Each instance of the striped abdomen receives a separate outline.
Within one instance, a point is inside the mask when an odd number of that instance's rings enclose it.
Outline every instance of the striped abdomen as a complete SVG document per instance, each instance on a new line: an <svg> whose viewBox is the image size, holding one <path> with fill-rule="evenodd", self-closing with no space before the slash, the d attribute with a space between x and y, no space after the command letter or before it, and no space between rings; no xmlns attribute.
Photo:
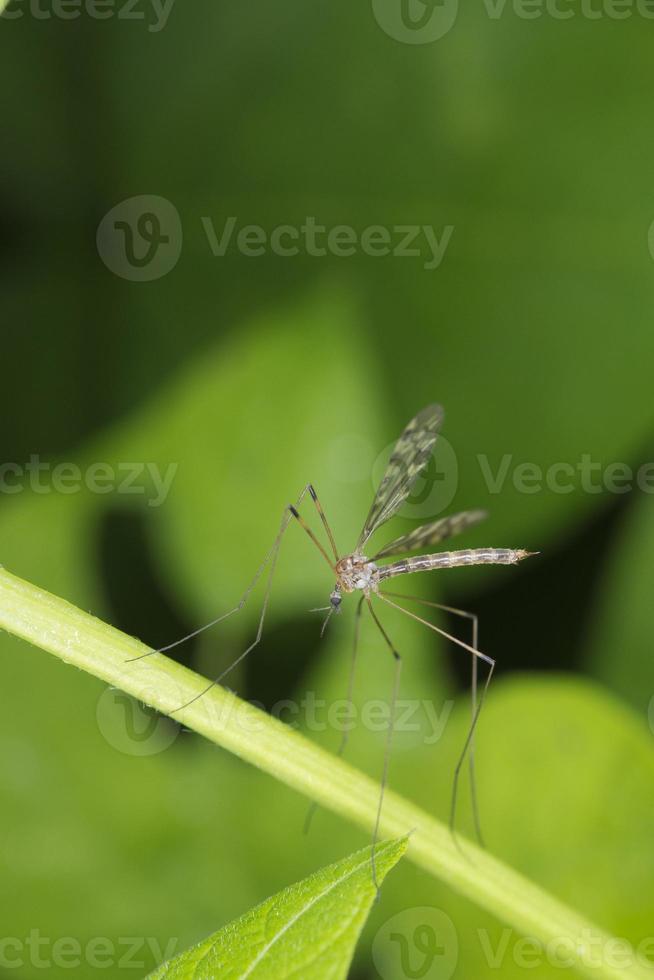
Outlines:
<svg viewBox="0 0 654 980"><path fill-rule="evenodd" d="M378 568L378 578L381 580L407 573L426 571L439 568L448 568L466 565L491 564L515 564L532 553L524 550L487 548L487 549L461 550L407 558Z"/></svg>

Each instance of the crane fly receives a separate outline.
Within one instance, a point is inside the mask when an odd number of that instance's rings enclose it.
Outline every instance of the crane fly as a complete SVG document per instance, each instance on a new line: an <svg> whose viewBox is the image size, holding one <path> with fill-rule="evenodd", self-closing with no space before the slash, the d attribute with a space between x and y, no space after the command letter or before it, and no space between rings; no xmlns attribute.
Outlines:
<svg viewBox="0 0 654 980"><path fill-rule="evenodd" d="M283 536L292 520L300 525L329 566L336 580L327 605L320 610L327 613L321 632L333 614L339 612L345 595L357 594L355 632L348 690L348 702L352 697L360 622L363 611L367 609L393 659L394 674L382 775L372 841L372 878L377 887L375 857L388 774L396 704L399 692L402 658L378 615L373 603L380 602L420 623L468 652L472 659L472 717L466 738L455 767L450 809L450 828L454 834L460 772L467 756L469 760L472 802L477 836L482 841L476 798L474 770L474 736L483 704L495 667L495 660L478 649L478 620L474 614L413 596L387 591L387 584L394 578L414 573L454 567L487 564L512 565L535 553L521 549L485 548L423 553L384 563L388 559L428 549L476 525L487 516L484 510L471 510L440 518L396 538L368 557L368 542L378 529L395 515L409 496L416 481L427 465L437 439L444 413L441 405L431 404L424 408L409 422L396 443L354 550L344 556L339 553L334 536L313 485L307 483L295 503L286 506L275 542L239 602L230 610L179 640L127 662L170 650L241 610L267 567L268 571L262 608L255 639L216 679L173 713L189 706L222 681L260 642L270 597L272 581ZM471 644L466 643L399 603L398 599L447 612L470 621L472 625ZM300 506L307 495L312 499L328 540L329 551L321 542L300 513ZM481 661L488 669L483 686L478 691L478 668ZM348 739L344 731L337 754L342 755Z"/></svg>

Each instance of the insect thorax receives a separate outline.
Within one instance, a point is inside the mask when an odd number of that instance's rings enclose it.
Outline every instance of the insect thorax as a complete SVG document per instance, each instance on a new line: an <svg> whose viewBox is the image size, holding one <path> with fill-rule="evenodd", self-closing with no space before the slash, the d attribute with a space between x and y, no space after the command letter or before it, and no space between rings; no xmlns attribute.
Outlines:
<svg viewBox="0 0 654 980"><path fill-rule="evenodd" d="M353 554L341 559L336 566L340 586L343 592L349 593L358 590L369 591L376 588L378 572L377 566L363 555Z"/></svg>

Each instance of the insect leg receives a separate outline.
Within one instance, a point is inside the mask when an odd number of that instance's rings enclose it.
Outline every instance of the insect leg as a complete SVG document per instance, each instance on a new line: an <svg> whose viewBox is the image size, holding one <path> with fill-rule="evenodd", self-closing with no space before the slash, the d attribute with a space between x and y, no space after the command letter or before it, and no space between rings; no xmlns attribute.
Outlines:
<svg viewBox="0 0 654 980"><path fill-rule="evenodd" d="M373 883L379 894L379 889L376 871L376 858L375 851L378 839L384 795L387 782L394 727L395 710L399 689L402 659L380 621L374 610L370 597L366 595L366 601L371 614L393 656L395 663L395 670L393 687L390 705L390 713L379 799L373 834L371 855L372 875Z"/></svg>
<svg viewBox="0 0 654 980"><path fill-rule="evenodd" d="M294 517L307 533L333 570L332 564L323 548L298 512L298 508L307 492L312 491L309 483L301 493L295 506L290 504L285 509L278 535L272 548L245 595L237 607L230 611L229 615L241 608L266 565L270 561L270 568L268 574L260 619L254 641L216 678L204 689L184 704L173 710L170 714L177 712L195 702L223 680L260 642L272 587L272 583L282 538L290 522L290 514Z"/></svg>
<svg viewBox="0 0 654 980"><path fill-rule="evenodd" d="M405 599L464 618L470 621L472 625L472 636L471 645L474 650L478 651L479 620L477 614L446 605L427 600L417 596L386 592L384 595L400 599ZM471 799L475 832L481 846L485 846L480 824L475 767L475 734L473 730L468 755ZM478 657L473 654L471 670L471 726L474 721L477 706L478 692Z"/></svg>
<svg viewBox="0 0 654 980"><path fill-rule="evenodd" d="M315 534L307 524L299 513L296 506L289 505L289 511L302 528L320 552L335 575L337 573L334 565L322 545L318 540Z"/></svg>
<svg viewBox="0 0 654 980"><path fill-rule="evenodd" d="M380 599L411 618L421 623L471 653L476 660L483 660L489 667L488 675L482 688L476 705L473 718L464 745L456 765L454 773L450 815L450 829L456 841L455 822L460 772L473 740L481 711L493 674L496 665L493 659L468 644L394 602L383 593L378 593Z"/></svg>
<svg viewBox="0 0 654 980"><path fill-rule="evenodd" d="M128 659L125 663L130 663L144 659L156 653L164 653L201 634L241 610L258 582L266 567L278 550L284 533L290 521L290 514L287 506L284 511L279 531L272 547L260 565L242 597L234 607L216 618L175 641L162 647L150 651L137 657ZM306 489L300 497L300 502L306 491Z"/></svg>
<svg viewBox="0 0 654 980"><path fill-rule="evenodd" d="M260 641L268 605L276 563L283 536L289 525L292 514L307 529L296 510L309 490L308 484L300 494L295 506L289 505L285 508L279 530L272 547L258 569L252 581L237 604L224 614L171 644L127 661L141 660L155 653L165 652L194 637L241 610L264 571L267 565L270 565L259 623L255 639L252 644L201 692L189 701L170 712L172 714L192 704L215 686L243 660ZM324 550L309 531L312 538L332 567Z"/></svg>
<svg viewBox="0 0 654 980"><path fill-rule="evenodd" d="M261 576L266 566L275 556L281 544L281 540L290 520L289 514L295 517L307 532L326 558L324 551L303 521L297 511L306 494L311 493L313 500L315 492L309 483L302 491L297 500L295 505L289 505L285 508L279 532L272 547L257 570L254 577L239 601L232 609L181 638L167 645L148 652L138 657L127 659L126 664L144 659L156 653L164 653L193 638L221 622L242 609Z"/></svg>
<svg viewBox="0 0 654 980"><path fill-rule="evenodd" d="M339 559L338 551L333 534L315 490L312 484L309 484L307 488L317 510L327 534L335 557L337 563Z"/></svg>
<svg viewBox="0 0 654 980"><path fill-rule="evenodd" d="M346 700L349 706L352 703L355 679L360 630L360 624L365 596L361 596L356 608L354 637L350 667ZM303 831L306 835L309 831L313 817L318 807L318 803L312 802L308 810ZM344 753L349 737L349 729L344 729L342 733L341 740L337 752L337 757L342 757Z"/></svg>
<svg viewBox="0 0 654 980"><path fill-rule="evenodd" d="M362 595L356 607L354 636L346 700L349 706L352 703L355 679L359 643L361 618L365 596ZM337 753L338 757L342 757L349 739L349 730L343 730L341 740Z"/></svg>

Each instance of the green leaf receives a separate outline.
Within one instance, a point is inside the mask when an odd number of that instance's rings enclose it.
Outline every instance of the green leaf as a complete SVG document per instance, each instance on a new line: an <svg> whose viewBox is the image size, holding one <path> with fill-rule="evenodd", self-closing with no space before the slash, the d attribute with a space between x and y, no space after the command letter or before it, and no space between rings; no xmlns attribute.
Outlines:
<svg viewBox="0 0 654 980"><path fill-rule="evenodd" d="M363 298L358 343L364 330L376 360L372 378L393 411L392 435L422 405L438 398L447 410L444 435L455 447L460 471L456 507L488 506L491 522L474 534L475 543L539 548L598 508L600 496L584 492L575 478L573 492L522 491L512 482L516 467L527 462L546 470L561 461L575 467L584 453L598 460L631 459L650 430L649 371L654 349L650 320L652 271L641 201L650 193L647 166L635 165L633 179L606 193L625 153L625 104L634 116L627 135L633 161L650 159L649 134L633 121L649 110L642 93L650 59L638 16L613 28L580 17L561 32L555 20L544 16L528 24L529 58L524 58L525 21L510 15L491 22L484 4L467 11L434 52L394 42L382 33L368 4L322 10L282 0L273 7L258 0L251 18L201 0L193 7L175 7L175 27L145 51L136 32L120 42L122 55L133 70L115 78L116 142L136 184L160 183L183 214L189 248L179 265L177 294L168 283L137 298L140 333L125 338L126 357L138 378L148 375L173 303L179 306L186 332L203 337L210 302L222 327L231 331L234 310L272 304L282 288L295 293L329 268L354 280ZM252 259L232 249L219 261L211 254L199 220L209 214L220 232L228 214L269 229L313 215L328 228L345 222L359 232L368 225L432 225L439 237L447 224L455 228L441 265L430 272L419 258L367 255L281 258L270 252L257 258L256 292L252 298ZM618 323L628 323L610 381L619 398L596 398L597 379L606 376L606 349ZM605 95L601 121L596 114L596 92L586 79L608 77L618 57L630 65ZM489 487L476 454L497 474L505 454L513 457L501 494ZM159 78L160 86L133 99L133 78ZM481 568L460 579L462 590L472 588L495 571ZM255 44L256 58L245 76L238 50ZM217 131L233 133L230 154L220 153ZM578 86L580 44L591 71ZM273 41L281 24L287 33L283 49ZM599 147L589 176L588 145ZM178 60L179 47L194 51L193 60ZM170 126L178 135L178 153L169 144ZM252 180L266 160L266 181ZM374 87L361 86L361 77L382 80ZM554 79L550 70L553 51L560 69ZM237 98L216 98L216 91L238 93ZM304 135L300 145L295 137L299 119ZM312 77L311 98L306 97L306 77ZM168 72L171 57L180 70Z"/></svg>
<svg viewBox="0 0 654 980"><path fill-rule="evenodd" d="M164 964L150 975L151 980L208 980L217 976L223 980L251 978L258 980L284 980L291 977L306 980L335 980L346 977L357 940L376 895L376 890L371 877L371 848L368 847L292 886L272 897L183 954ZM380 883L406 850L407 839L379 843L376 853L377 876Z"/></svg>
<svg viewBox="0 0 654 980"><path fill-rule="evenodd" d="M343 290L320 290L269 315L244 322L229 343L216 344L143 407L68 458L77 463L146 461L179 467L165 505L149 508L147 495L37 494L28 489L3 501L0 516L1 563L119 626L103 574L100 532L106 513L128 508L139 512L149 533L150 561L171 602L191 625L206 622L241 595L277 531L282 507L309 480L315 481L341 548L356 539L372 494L370 463L392 429L369 375L370 360L356 342L358 309ZM21 733L0 752L7 778L0 787L0 805L9 825L7 844L15 856L6 879L13 896L13 930L28 933L36 911L49 935L64 935L73 917L80 935L123 936L128 918L164 949L173 935L188 944L272 892L365 843L359 830L342 826L330 834L331 816L320 813L306 842L301 833L308 802L183 731L170 742L166 719L159 719L163 746L152 755L140 756L125 727L151 724L139 704L80 672L69 673L6 633L0 636L0 688L21 694L5 703L5 730ZM276 669L266 641L278 623L298 619L312 606L323 605L333 584L329 570L300 529L291 527L280 556L263 642L254 656ZM346 693L352 632L351 609L333 621L310 671L304 674L300 642L296 678L282 694L299 704L309 690L327 706ZM407 653L401 686L404 699L434 696L440 664L432 637L407 621L387 624L400 651ZM207 674L254 634L263 596L259 590L236 617L206 634L202 665ZM390 697L393 665L375 630L363 626L357 704ZM347 756L380 780L385 733L360 725L351 738ZM340 734L323 722L321 730L307 729L310 737L335 751ZM88 875L105 883L97 902L78 903ZM50 900L51 880L67 871L71 885L54 905ZM284 398L251 393L255 380L270 379ZM397 753L421 740L419 730L396 734ZM193 896L180 908L166 898L185 890L190 876L194 882ZM399 754L391 772L394 787L408 791ZM132 879L131 912L120 901L126 875ZM162 959L146 949L144 973ZM303 366L313 349L318 367L311 375ZM142 629L142 639L152 641L158 624ZM35 775L37 766L50 774L47 788ZM308 633L319 644L319 617ZM52 966L53 980L71 972ZM159 860L163 851L177 855L174 862ZM169 796L168 786L184 787L184 793ZM50 813L38 804L46 791ZM270 817L265 833L261 825L262 811ZM243 692L241 678L233 677L233 688ZM134 874L134 853L144 874ZM215 894L216 874L224 886Z"/></svg>
<svg viewBox="0 0 654 980"><path fill-rule="evenodd" d="M179 712L184 724L343 816L349 817L369 831L376 822L379 786L336 757L323 752L287 726L248 705L217 684L206 692L202 678L160 654L142 664L142 671L131 670L134 658L144 652L144 645L73 606L1 570L0 625L70 663L88 671L158 709ZM386 794L380 824L383 833L412 835L410 856L415 863L538 943L564 945L576 968L587 976L611 980L652 977L652 971L628 944L621 944L628 959L619 970L608 954L615 940L583 916L471 843L456 848L448 828L392 792ZM624 771L624 743L612 736L606 721L612 755L602 752L602 763L611 762L613 770ZM595 805L597 781L591 770L591 778L581 782L575 772L574 788L583 790L578 797ZM591 754L585 747L593 735L593 724L584 724L583 736L575 746L584 762ZM634 786L641 786L640 774L628 772ZM625 782L626 798L636 796ZM194 695L199 690L205 692L201 703ZM646 791L651 794L651 780L645 781ZM549 835L550 818L542 823ZM546 800L551 804L551 793L546 785ZM613 791L615 778L607 781ZM263 811L258 800L257 817ZM627 728L627 717L619 728ZM651 753L646 756L651 768Z"/></svg>
<svg viewBox="0 0 654 980"><path fill-rule="evenodd" d="M501 677L493 685L480 722L476 751L479 801L483 829L488 850L561 899L575 905L598 924L651 954L651 924L654 918L654 854L651 847L651 827L654 808L654 762L651 733L647 730L644 714L637 715L599 685L575 677L546 675ZM525 975L518 932L506 929L497 917L452 894L442 883L423 882L402 865L384 893L384 910L388 916L412 906L435 906L445 911L455 923L459 938L459 969L461 978L502 976L502 980L520 980ZM469 722L464 705L454 713L441 742L432 753L417 749L404 757L409 783L416 787L432 772L432 800L421 799L427 810L447 819L452 767ZM545 953L529 971L534 980L556 980L563 970ZM488 962L487 949L502 950L501 963L494 970Z"/></svg>
<svg viewBox="0 0 654 980"><path fill-rule="evenodd" d="M589 669L613 690L624 696L639 712L643 719L649 714L654 726L654 688L652 666L652 555L654 551L654 507L650 494L644 493L629 512L611 556L612 560L605 573L596 599L596 614L592 619L592 630L586 646L585 659Z"/></svg>

